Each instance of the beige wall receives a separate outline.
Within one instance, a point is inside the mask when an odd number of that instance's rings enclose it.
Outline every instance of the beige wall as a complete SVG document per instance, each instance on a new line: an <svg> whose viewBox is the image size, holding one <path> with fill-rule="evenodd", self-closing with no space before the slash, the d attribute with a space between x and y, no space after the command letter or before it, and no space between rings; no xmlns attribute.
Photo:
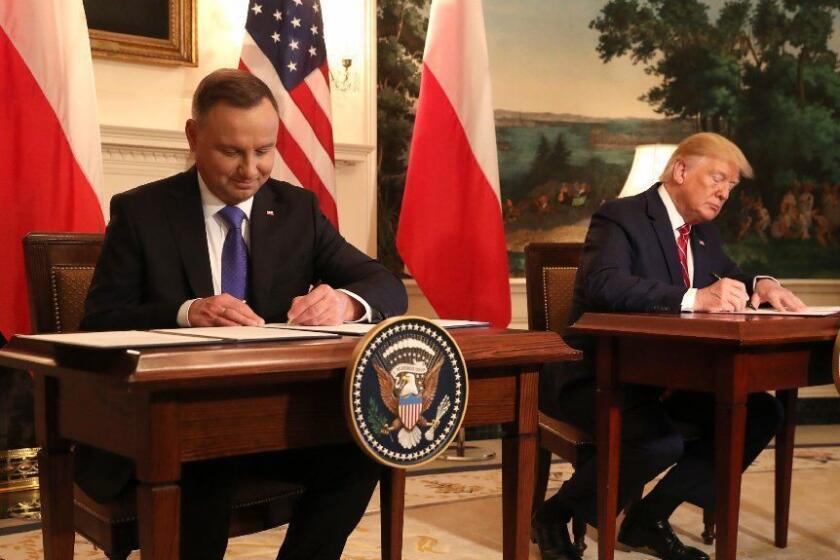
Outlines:
<svg viewBox="0 0 840 560"><path fill-rule="evenodd" d="M189 165L187 144L183 134L184 122L188 116L192 92L202 77L216 68L238 66L248 0L202 0L197 3L198 41L198 67L168 67L95 59L94 64L100 123L102 128L105 183L102 201L106 216L110 197L131 187L161 178L184 169ZM370 254L376 250L375 229L376 203L375 186L376 105L375 99L375 0L322 0L326 38L331 67L341 69L341 58L353 58L351 67L355 80L348 91L333 90L333 121L336 146L337 170L336 174L339 217L342 233L352 242Z"/></svg>

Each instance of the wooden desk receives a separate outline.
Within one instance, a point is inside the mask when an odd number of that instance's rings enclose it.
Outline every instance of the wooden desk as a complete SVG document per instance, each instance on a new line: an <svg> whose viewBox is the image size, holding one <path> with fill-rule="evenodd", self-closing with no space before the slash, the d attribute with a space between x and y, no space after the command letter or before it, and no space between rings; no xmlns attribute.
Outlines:
<svg viewBox="0 0 840 560"><path fill-rule="evenodd" d="M181 466L184 462L351 440L344 420L342 390L344 371L358 338L290 343L267 343L124 351L90 351L16 338L0 352L0 364L35 371L36 423L40 457L44 550L47 560L73 558L72 471L71 441L81 441L134 459L140 484L136 493L142 558L159 560L178 558ZM503 546L505 559L526 559L536 451L538 370L543 362L578 358L556 333L472 329L453 331L470 371L470 399L464 426L504 423L506 434L503 441ZM383 519L391 515L390 533L383 528L383 558L398 560L401 555L404 471L389 471L383 485Z"/></svg>
<svg viewBox="0 0 840 560"><path fill-rule="evenodd" d="M695 314L670 315L606 314L587 313L573 326L573 331L597 336L598 432L598 493L599 559L610 560L614 557L615 527L621 422L621 387L625 382L679 389L712 392L716 399L716 523L717 527L716 556L717 560L735 560L736 552L745 420L745 404L748 393L775 390L786 410L786 419L776 438L776 519L775 542L778 547L786 547L795 423L795 406L798 387L831 382L830 361L833 343L840 325L840 316L815 318Z"/></svg>

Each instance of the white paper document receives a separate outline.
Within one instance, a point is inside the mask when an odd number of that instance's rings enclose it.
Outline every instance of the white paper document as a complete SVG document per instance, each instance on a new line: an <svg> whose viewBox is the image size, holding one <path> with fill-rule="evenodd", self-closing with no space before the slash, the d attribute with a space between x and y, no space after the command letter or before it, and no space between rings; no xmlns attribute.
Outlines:
<svg viewBox="0 0 840 560"><path fill-rule="evenodd" d="M489 327L489 322L483 321L461 320L450 320L436 319L432 321L442 327L448 329L470 328Z"/></svg>
<svg viewBox="0 0 840 560"><path fill-rule="evenodd" d="M332 333L335 335L340 335L361 336L367 333L376 324L364 323L350 323L338 325L325 325L315 326L297 325L285 323L269 323L264 326L270 329L278 329L293 330L302 332L325 333Z"/></svg>
<svg viewBox="0 0 840 560"><path fill-rule="evenodd" d="M800 316L827 316L840 313L840 306L810 306L800 311L779 311L771 308L749 309L745 309L741 311L722 311L714 313L729 314L758 315Z"/></svg>
<svg viewBox="0 0 840 560"><path fill-rule="evenodd" d="M21 338L31 339L62 344L85 347L107 349L137 348L145 347L187 345L204 344L222 341L217 338L198 338L155 332L129 330L127 331L116 331L23 335L17 335Z"/></svg>
<svg viewBox="0 0 840 560"><path fill-rule="evenodd" d="M274 329L290 329L306 331L332 333L350 336L362 336L378 325L369 323L347 323L339 325L310 326L302 325L291 325L287 323L271 323L264 326ZM447 330L451 329L477 327L486 327L490 325L486 322L462 320L445 320L435 319L431 321Z"/></svg>
<svg viewBox="0 0 840 560"><path fill-rule="evenodd" d="M222 326L220 327L194 327L170 329L159 329L154 332L194 337L205 337L225 341L236 341L240 342L253 341L318 339L325 338L337 338L339 335L329 332L318 332L273 328L242 326Z"/></svg>

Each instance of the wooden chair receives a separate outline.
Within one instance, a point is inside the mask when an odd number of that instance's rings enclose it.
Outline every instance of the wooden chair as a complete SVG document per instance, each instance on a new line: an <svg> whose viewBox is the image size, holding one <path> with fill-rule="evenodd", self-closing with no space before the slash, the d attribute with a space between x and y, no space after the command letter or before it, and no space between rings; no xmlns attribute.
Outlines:
<svg viewBox="0 0 840 560"><path fill-rule="evenodd" d="M83 305L101 248L103 236L99 234L53 233L30 233L23 240L32 329L37 333L76 331L83 315ZM137 531L137 514L133 493L116 502L104 504L97 503L76 486L74 492L74 529L104 551L111 560L124 559L139 546ZM288 523L293 507L304 487L268 479L259 479L251 475L243 477L234 493L230 529L231 537L257 532Z"/></svg>
<svg viewBox="0 0 840 560"><path fill-rule="evenodd" d="M575 277L583 247L583 243L531 243L526 248L526 287L529 330L552 330L564 336L572 304ZM567 423L539 412L539 445L537 463L536 484L532 511L535 512L545 499L552 453L568 461L574 468L596 452L595 440L592 436ZM586 547L584 540L586 528L583 520L575 518L572 524L573 542L581 555ZM706 544L714 543L715 530L714 511L704 510L704 530L701 536ZM691 434L685 432L684 437L692 438Z"/></svg>
<svg viewBox="0 0 840 560"><path fill-rule="evenodd" d="M526 248L526 290L529 330L552 330L564 336L571 306L575 277L582 248L582 243L530 243ZM574 468L595 453L595 440L588 434L568 423L558 420L540 412L539 416L538 449L536 483L532 512L536 512L545 499L552 453L568 461ZM574 544L581 555L586 547L584 539L586 528L585 521L576 516L572 522L572 532Z"/></svg>

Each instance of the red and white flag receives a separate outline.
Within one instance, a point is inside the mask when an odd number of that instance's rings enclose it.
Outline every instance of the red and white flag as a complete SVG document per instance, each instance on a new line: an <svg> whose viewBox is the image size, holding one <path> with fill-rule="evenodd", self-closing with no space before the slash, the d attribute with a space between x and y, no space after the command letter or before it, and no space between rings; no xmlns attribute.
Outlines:
<svg viewBox="0 0 840 560"><path fill-rule="evenodd" d="M338 229L338 216L336 203L334 146L331 119L331 100L328 68L320 3L316 0L250 0L239 67L257 76L270 87L279 105L280 121L277 142L278 155L272 173L272 177L312 190L317 196L323 213Z"/></svg>
<svg viewBox="0 0 840 560"><path fill-rule="evenodd" d="M101 232L105 227L98 194L103 182L101 148L90 46L82 0L0 1L0 207L4 215L0 219L0 330L7 335L29 331L29 315L21 239L29 231L56 231Z"/></svg>
<svg viewBox="0 0 840 560"><path fill-rule="evenodd" d="M508 266L500 199L498 164L488 58L481 0L433 0L424 53L421 84L397 239L397 247L410 273L441 318L485 320L498 327L508 326L511 310Z"/></svg>

